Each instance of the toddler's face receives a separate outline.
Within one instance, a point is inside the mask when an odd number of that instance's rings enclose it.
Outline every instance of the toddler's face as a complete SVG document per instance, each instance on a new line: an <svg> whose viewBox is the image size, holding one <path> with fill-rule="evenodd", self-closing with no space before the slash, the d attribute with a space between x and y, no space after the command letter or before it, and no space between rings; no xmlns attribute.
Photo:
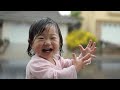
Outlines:
<svg viewBox="0 0 120 90"><path fill-rule="evenodd" d="M36 54L43 58L48 59L52 58L54 54L56 54L59 50L59 38L58 33L55 27L53 26L52 25L49 29L45 30L44 30L42 34L34 38L33 45L32 43L32 48Z"/></svg>

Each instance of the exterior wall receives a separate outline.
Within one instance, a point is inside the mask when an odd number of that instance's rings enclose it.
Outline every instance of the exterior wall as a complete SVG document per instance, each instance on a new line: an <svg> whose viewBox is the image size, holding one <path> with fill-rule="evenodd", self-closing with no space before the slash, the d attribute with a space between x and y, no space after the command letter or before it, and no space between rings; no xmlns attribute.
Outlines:
<svg viewBox="0 0 120 90"><path fill-rule="evenodd" d="M28 60L28 56L26 51L28 46L28 41L27 43L28 39L28 31L30 26L31 25L23 22L11 21L5 21L3 22L2 35L2 39L9 39L10 43L5 52L5 53L0 57L5 59L8 60Z"/></svg>
<svg viewBox="0 0 120 90"><path fill-rule="evenodd" d="M105 22L107 22L120 23L120 12L118 11L119 12L105 11L82 11L81 15L84 19L82 24L82 28L86 30L90 31L95 34L99 39L100 37L100 25Z"/></svg>
<svg viewBox="0 0 120 90"><path fill-rule="evenodd" d="M90 31L94 33L95 33L95 27L94 29L95 25L95 21L94 14L96 12L88 11L82 11L81 15L84 19L82 24L82 28L85 30Z"/></svg>
<svg viewBox="0 0 120 90"><path fill-rule="evenodd" d="M2 38L5 39L5 38L9 39L11 43L20 43L27 44L28 36L28 35L30 24L29 24L22 22L17 22L13 21L15 22L9 21L5 21L3 24L3 29Z"/></svg>

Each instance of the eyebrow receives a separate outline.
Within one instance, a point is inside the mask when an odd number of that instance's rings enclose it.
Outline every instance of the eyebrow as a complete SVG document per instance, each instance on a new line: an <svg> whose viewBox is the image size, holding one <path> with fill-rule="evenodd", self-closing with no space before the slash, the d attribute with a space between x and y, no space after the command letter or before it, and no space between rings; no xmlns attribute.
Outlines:
<svg viewBox="0 0 120 90"><path fill-rule="evenodd" d="M57 34L48 34L51 35L59 35ZM43 35L49 35L47 34L40 34Z"/></svg>

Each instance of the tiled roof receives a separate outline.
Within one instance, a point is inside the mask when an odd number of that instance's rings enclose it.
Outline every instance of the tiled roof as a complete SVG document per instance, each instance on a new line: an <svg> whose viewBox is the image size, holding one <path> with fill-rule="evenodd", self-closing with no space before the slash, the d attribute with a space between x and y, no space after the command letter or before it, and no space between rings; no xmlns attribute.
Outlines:
<svg viewBox="0 0 120 90"><path fill-rule="evenodd" d="M30 22L38 20L41 18L45 17L49 17L56 21L56 22L61 23L67 23L65 24L70 23L75 23L79 21L74 18L67 16L61 16L58 11L0 11L0 19L6 20L10 20L25 21Z"/></svg>

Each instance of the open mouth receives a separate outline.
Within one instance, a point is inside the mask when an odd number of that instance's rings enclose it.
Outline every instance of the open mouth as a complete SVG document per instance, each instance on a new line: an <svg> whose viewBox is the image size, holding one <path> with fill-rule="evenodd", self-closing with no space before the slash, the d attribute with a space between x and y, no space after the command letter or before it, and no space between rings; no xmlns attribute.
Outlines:
<svg viewBox="0 0 120 90"><path fill-rule="evenodd" d="M50 52L54 49L50 48L45 48L47 49L42 49L43 52Z"/></svg>

